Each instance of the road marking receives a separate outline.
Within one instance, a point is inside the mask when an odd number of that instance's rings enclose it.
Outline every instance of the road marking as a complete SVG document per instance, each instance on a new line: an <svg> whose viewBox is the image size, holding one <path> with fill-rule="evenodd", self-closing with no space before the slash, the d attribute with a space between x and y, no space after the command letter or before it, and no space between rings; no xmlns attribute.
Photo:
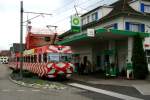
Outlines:
<svg viewBox="0 0 150 100"><path fill-rule="evenodd" d="M138 84L140 85L136 84L138 85L133 85L133 87L134 87L143 95L150 95L150 90L149 92L150 88L150 84Z"/></svg>
<svg viewBox="0 0 150 100"><path fill-rule="evenodd" d="M15 91L22 92L26 90L24 90L17 90Z"/></svg>
<svg viewBox="0 0 150 100"><path fill-rule="evenodd" d="M9 92L11 90L7 89L3 89L2 92Z"/></svg>
<svg viewBox="0 0 150 100"><path fill-rule="evenodd" d="M118 93L110 91L105 90L92 87L80 84L76 83L70 83L69 85L80 88L88 90L99 93L107 95L121 99L126 100L144 100L144 99L133 97L126 95L125 95Z"/></svg>
<svg viewBox="0 0 150 100"><path fill-rule="evenodd" d="M34 92L39 92L41 90L31 90Z"/></svg>

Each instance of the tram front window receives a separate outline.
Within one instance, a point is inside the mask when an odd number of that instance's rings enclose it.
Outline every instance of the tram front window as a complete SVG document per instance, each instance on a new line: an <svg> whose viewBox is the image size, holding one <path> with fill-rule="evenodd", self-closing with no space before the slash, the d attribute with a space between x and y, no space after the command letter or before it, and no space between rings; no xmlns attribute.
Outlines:
<svg viewBox="0 0 150 100"><path fill-rule="evenodd" d="M71 62L71 59L72 55L70 54L60 54L60 61L63 62Z"/></svg>
<svg viewBox="0 0 150 100"><path fill-rule="evenodd" d="M48 62L52 62L51 61L55 62L59 62L60 60L60 55L57 53L49 53L48 56Z"/></svg>
<svg viewBox="0 0 150 100"><path fill-rule="evenodd" d="M55 62L71 62L72 56L71 54L67 54L53 53L49 53L48 56L48 62L52 62L50 61Z"/></svg>

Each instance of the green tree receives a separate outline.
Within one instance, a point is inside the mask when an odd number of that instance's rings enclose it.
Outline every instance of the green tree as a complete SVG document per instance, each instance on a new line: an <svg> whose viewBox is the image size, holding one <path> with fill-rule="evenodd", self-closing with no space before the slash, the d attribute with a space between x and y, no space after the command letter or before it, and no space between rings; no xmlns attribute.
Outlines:
<svg viewBox="0 0 150 100"><path fill-rule="evenodd" d="M134 78L137 79L145 79L148 74L148 67L146 58L146 54L143 47L143 41L142 40L144 39L139 36L141 35L138 35L134 37L133 48L132 58L133 68Z"/></svg>

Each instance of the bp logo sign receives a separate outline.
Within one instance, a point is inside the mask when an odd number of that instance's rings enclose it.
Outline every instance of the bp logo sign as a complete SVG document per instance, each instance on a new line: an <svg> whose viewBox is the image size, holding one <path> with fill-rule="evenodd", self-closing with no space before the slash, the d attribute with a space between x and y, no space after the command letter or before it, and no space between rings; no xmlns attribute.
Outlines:
<svg viewBox="0 0 150 100"><path fill-rule="evenodd" d="M81 18L78 16L72 16L71 19L71 28L72 32L80 32L81 28Z"/></svg>
<svg viewBox="0 0 150 100"><path fill-rule="evenodd" d="M73 20L73 24L76 25L80 24L79 23L79 19L78 18L74 18Z"/></svg>
<svg viewBox="0 0 150 100"><path fill-rule="evenodd" d="M81 20L79 16L72 16L71 20L72 18L71 25L74 26L81 26Z"/></svg>

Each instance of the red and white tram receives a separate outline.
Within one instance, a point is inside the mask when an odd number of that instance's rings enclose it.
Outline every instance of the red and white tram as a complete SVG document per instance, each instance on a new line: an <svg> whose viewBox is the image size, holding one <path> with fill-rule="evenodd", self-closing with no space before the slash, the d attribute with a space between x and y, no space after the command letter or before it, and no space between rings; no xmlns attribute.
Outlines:
<svg viewBox="0 0 150 100"><path fill-rule="evenodd" d="M31 72L36 74L41 77L44 76L45 76L49 78L54 78L60 75L62 75L66 77L70 77L73 72L74 68L74 64L71 62L72 58L72 52L70 46L65 46L49 45L45 45L47 46L38 47L33 49L27 50L26 49L23 53L23 70L27 70ZM21 68L20 67L19 59L20 55L16 53L15 57L14 55L14 60L10 62L10 67L16 70L17 69Z"/></svg>

